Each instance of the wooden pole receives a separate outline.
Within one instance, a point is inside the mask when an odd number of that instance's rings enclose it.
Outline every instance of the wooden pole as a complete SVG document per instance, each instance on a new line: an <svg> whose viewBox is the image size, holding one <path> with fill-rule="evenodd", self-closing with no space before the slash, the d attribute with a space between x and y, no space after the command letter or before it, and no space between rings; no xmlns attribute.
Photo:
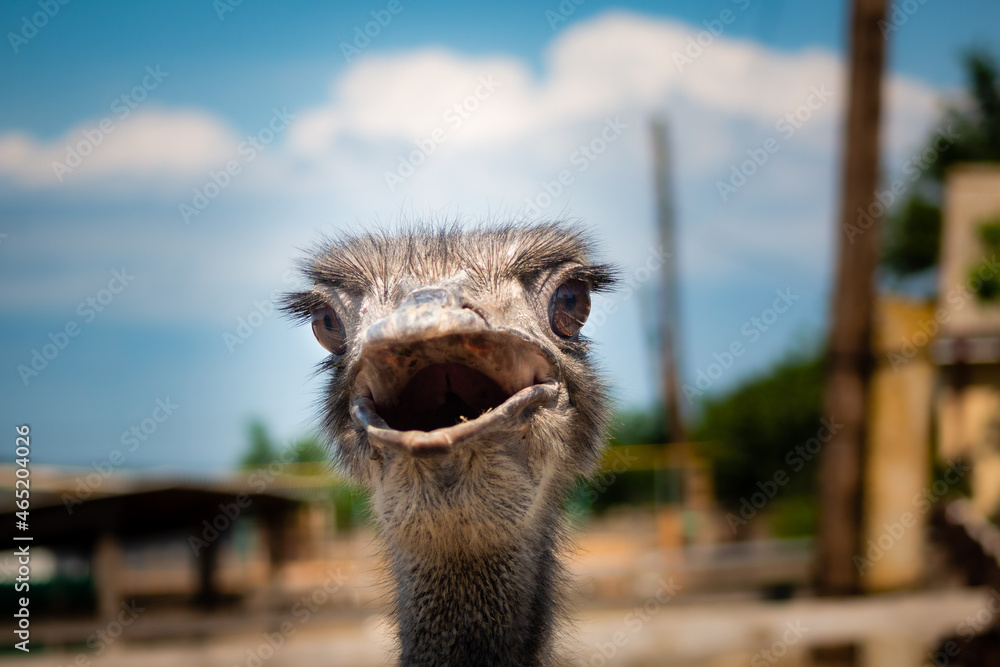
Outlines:
<svg viewBox="0 0 1000 667"><path fill-rule="evenodd" d="M686 442L687 436L679 401L680 382L676 360L678 353L678 282L675 252L675 238L671 176L669 166L669 152L666 120L654 119L651 124L659 240L667 257L661 269L663 294L660 312L659 329L662 363L662 385L665 415L669 428L669 440L676 443Z"/></svg>
<svg viewBox="0 0 1000 667"><path fill-rule="evenodd" d="M824 416L844 425L823 449L820 470L820 500L821 512L817 578L817 591L823 595L847 595L859 592L859 572L853 560L860 550L863 467L869 386L872 367L871 343L872 315L875 295L873 281L878 261L879 216L872 213L879 168L880 90L885 41L879 26L885 15L885 0L854 0L851 23L850 88L842 176L842 201L840 215L839 251L828 358ZM861 230L860 234L847 234L848 230ZM861 212L875 220L859 218Z"/></svg>
<svg viewBox="0 0 1000 667"><path fill-rule="evenodd" d="M658 335L660 346L663 407L667 436L660 459L667 468L657 470L655 483L659 489L666 485L666 503L659 508L657 520L661 546L667 548L683 547L687 540L684 517L687 510L691 486L689 477L691 464L686 431L679 402L680 385L678 367L676 361L679 357L678 344L678 281L676 267L673 190L671 178L667 120L654 118L651 122L651 130L658 237L665 257L661 272L661 292L658 326Z"/></svg>

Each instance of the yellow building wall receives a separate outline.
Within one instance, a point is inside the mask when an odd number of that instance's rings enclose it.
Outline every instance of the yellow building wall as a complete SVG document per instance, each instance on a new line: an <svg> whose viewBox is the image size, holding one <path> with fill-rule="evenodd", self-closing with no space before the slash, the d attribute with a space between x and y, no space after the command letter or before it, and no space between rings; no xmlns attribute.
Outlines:
<svg viewBox="0 0 1000 667"><path fill-rule="evenodd" d="M879 361L872 378L866 458L862 549L857 562L865 589L873 592L919 587L924 577L925 537L928 513L917 499L929 483L930 419L935 370L928 354L934 315L933 304L883 296L876 305L874 345Z"/></svg>

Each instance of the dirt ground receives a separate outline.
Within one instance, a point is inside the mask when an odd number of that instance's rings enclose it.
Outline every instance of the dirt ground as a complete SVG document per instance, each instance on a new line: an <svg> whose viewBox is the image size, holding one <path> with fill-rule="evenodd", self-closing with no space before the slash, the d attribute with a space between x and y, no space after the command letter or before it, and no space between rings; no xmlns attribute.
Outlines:
<svg viewBox="0 0 1000 667"><path fill-rule="evenodd" d="M654 598L630 609L586 610L577 615L571 634L563 640L562 665L577 667L683 667L724 667L778 665L789 667L813 667L810 657L812 647L851 642L860 647L860 667L920 667L933 663L930 656L942 638L959 634L963 627L992 619L991 595L984 589L950 589L837 601L798 599L783 602L670 600L662 604ZM0 659L3 665L31 667L177 667L328 667L332 665L363 667L394 664L391 631L383 617L375 613L345 618L315 616L282 637L280 618L273 619L269 629L239 632L197 640L151 643L130 641L126 632L98 656L94 650L48 652L22 657L7 655Z"/></svg>

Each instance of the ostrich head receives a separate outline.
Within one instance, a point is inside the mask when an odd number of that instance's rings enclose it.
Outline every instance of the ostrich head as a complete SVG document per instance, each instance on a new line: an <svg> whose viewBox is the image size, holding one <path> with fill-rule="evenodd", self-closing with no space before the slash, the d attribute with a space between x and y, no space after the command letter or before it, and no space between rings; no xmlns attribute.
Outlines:
<svg viewBox="0 0 1000 667"><path fill-rule="evenodd" d="M320 368L327 376L323 425L340 468L371 491L374 511L396 586L395 607L404 664L542 664L549 649L558 569L555 558L565 494L579 475L590 473L600 456L607 413L605 388L588 359L588 341L579 333L590 311L590 293L613 284L613 270L594 261L589 239L562 223L472 229L417 227L394 235L380 233L340 238L321 245L303 264L311 289L286 296L285 310L311 323L318 342L330 353Z"/></svg>

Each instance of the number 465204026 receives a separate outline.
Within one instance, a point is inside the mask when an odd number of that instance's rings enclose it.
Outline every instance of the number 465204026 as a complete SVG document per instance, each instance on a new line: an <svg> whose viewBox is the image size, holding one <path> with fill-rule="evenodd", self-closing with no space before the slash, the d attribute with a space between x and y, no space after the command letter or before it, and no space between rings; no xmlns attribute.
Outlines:
<svg viewBox="0 0 1000 667"><path fill-rule="evenodd" d="M30 471L28 467L30 451L30 427L26 425L16 427L17 436L15 445L16 465L17 463L15 487L16 504L18 511L16 515L19 521L19 526L24 525L22 529L26 529L29 505Z"/></svg>

